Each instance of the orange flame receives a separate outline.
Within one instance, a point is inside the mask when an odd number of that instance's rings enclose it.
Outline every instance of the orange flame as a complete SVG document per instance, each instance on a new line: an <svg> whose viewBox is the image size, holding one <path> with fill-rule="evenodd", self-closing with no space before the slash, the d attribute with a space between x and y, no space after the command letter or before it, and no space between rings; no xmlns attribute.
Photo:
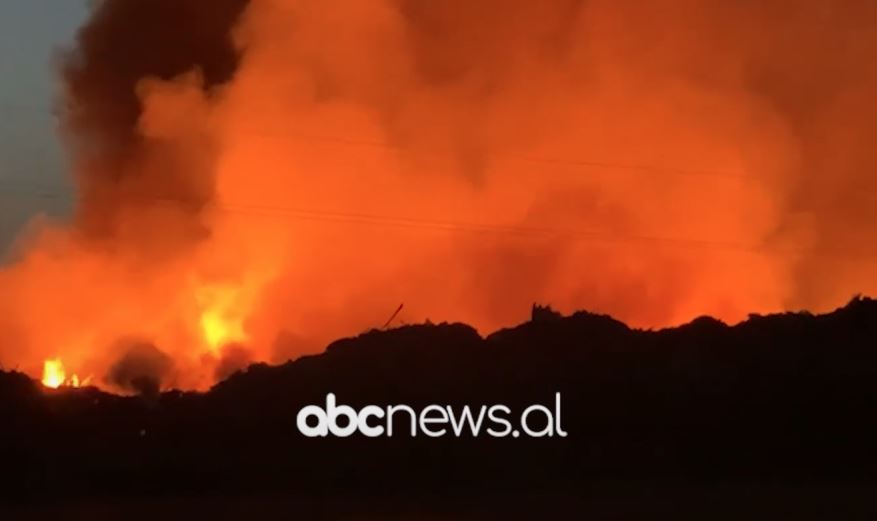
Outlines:
<svg viewBox="0 0 877 521"><path fill-rule="evenodd" d="M83 385L87 385L91 379L90 377L81 380L77 374L73 374L68 379L64 365L60 358L45 360L43 366L42 384L46 387L56 389L63 387L70 387L77 388Z"/></svg>
<svg viewBox="0 0 877 521"><path fill-rule="evenodd" d="M60 387L66 382L66 376L64 367L60 359L53 359L44 361L42 383L47 387L55 389Z"/></svg>
<svg viewBox="0 0 877 521"><path fill-rule="evenodd" d="M856 30L873 8L804 11L790 20L784 7L684 1L674 9L609 1L368 2L268 0L251 2L230 37L241 56L233 75L217 89L210 68L181 54L170 60L193 68L149 71L109 62L86 75L96 81L95 100L118 91L136 101L123 133L113 123L129 111L109 100L70 129L79 191L72 223L34 222L14 262L0 270L0 362L38 368L43 359L46 387L75 386L57 355L82 374L98 374L101 386L132 343L162 356L162 387L208 388L233 356L225 347L237 343L249 361L279 362L321 349L335 338L381 325L400 301L406 303L400 321L465 321L484 333L525 320L533 302L550 304L562 312L584 309L610 314L638 327L663 327L708 314L730 321L785 308L827 310L857 292L877 293L874 265L877 208L866 194L877 191L872 137L877 131L876 74L869 73L877 37ZM74 94L91 85L86 78L69 86ZM74 118L88 113L73 95ZM154 46L157 53L178 51L170 44ZM105 53L83 64L104 64Z"/></svg>
<svg viewBox="0 0 877 521"><path fill-rule="evenodd" d="M218 354L222 347L231 343L245 342L248 338L244 328L244 321L247 310L241 306L239 298L239 290L231 287L212 287L202 290L198 295L198 300L204 307L200 319L200 325L204 339L212 354Z"/></svg>

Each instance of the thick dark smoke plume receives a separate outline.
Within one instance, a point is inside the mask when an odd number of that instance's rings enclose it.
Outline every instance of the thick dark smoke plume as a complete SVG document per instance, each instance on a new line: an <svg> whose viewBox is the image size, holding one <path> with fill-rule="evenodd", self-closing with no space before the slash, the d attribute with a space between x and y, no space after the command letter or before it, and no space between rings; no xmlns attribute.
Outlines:
<svg viewBox="0 0 877 521"><path fill-rule="evenodd" d="M173 360L149 342L135 341L125 341L118 344L117 349L121 350L123 354L111 368L107 377L107 382L118 388L146 396L156 395L166 382L173 368Z"/></svg>
<svg viewBox="0 0 877 521"><path fill-rule="evenodd" d="M64 58L62 73L66 90L66 107L65 130L74 149L74 157L81 165L76 169L80 185L80 215L90 232L111 232L110 225L124 199L119 192L136 193L144 197L162 196L199 203L211 196L210 184L191 183L192 176L178 170L194 166L174 158L171 150L156 151L162 144L144 142L137 129L143 106L137 92L144 78L168 80L195 70L208 90L231 79L237 67L239 57L232 42L231 31L250 0L102 0L96 3L92 17L78 33L75 50ZM148 156L163 156L163 168L150 170L137 166ZM132 186L124 184L125 178L150 175L154 179L140 179ZM108 185L107 179L119 181L116 185Z"/></svg>

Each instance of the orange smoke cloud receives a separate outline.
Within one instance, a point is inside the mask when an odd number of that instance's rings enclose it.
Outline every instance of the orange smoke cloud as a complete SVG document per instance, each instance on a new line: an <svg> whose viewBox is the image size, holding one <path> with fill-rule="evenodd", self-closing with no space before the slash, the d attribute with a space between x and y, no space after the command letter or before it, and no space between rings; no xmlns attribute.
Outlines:
<svg viewBox="0 0 877 521"><path fill-rule="evenodd" d="M110 0L100 5L65 73L70 111L64 127L71 143L81 195L74 222L34 225L20 248L19 259L0 273L0 358L39 373L44 360L60 358L71 373L107 375L139 345L161 361L161 387L205 388L232 365L254 360L277 361L320 349L331 339L379 325L403 301L402 321L461 320L487 331L524 319L534 301L569 311L586 307L646 327L665 326L708 313L733 322L748 314L794 308L824 309L875 286L872 251L876 157L869 145L877 125L875 54L877 37L863 29L877 14L871 4L804 2L791 17L786 2L649 2L630 5L604 0L436 2L384 1L224 0L221 8L190 2L133 2L143 13ZM121 62L116 57L128 24L139 26L134 54Z"/></svg>

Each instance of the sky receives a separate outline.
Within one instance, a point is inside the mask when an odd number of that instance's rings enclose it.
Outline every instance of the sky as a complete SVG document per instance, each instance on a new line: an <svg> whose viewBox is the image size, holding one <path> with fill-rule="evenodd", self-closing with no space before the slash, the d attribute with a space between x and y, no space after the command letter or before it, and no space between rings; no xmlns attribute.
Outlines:
<svg viewBox="0 0 877 521"><path fill-rule="evenodd" d="M4 251L28 219L39 213L62 214L69 205L69 190L60 142L56 132L56 121L52 109L57 83L54 77L54 61L56 53L69 45L87 13L87 0L1 0L0 5L0 252Z"/></svg>

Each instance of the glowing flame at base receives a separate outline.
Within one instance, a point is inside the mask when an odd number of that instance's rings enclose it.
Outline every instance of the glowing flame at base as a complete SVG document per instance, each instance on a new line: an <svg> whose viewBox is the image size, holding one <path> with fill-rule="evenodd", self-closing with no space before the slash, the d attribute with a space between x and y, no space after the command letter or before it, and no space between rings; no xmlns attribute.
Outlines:
<svg viewBox="0 0 877 521"><path fill-rule="evenodd" d="M227 321L219 312L205 312L201 319L201 324L204 337L212 352L216 352L224 345L230 342L245 340L245 335L242 326L238 323Z"/></svg>
<svg viewBox="0 0 877 521"><path fill-rule="evenodd" d="M90 377L81 381L77 374L73 374L68 380L63 363L59 358L46 360L44 363L43 372L41 381L44 386L49 388L56 389L65 386L77 388L90 382Z"/></svg>
<svg viewBox="0 0 877 521"><path fill-rule="evenodd" d="M230 287L209 287L200 291L198 297L203 309L200 319L201 333L210 351L214 354L218 354L222 347L230 343L247 341L247 335L244 328L244 322L246 307L241 301L242 294L238 289Z"/></svg>
<svg viewBox="0 0 877 521"><path fill-rule="evenodd" d="M58 388L63 385L66 379L65 371L62 363L60 359L53 359L44 361L42 381L43 385L50 388Z"/></svg>

